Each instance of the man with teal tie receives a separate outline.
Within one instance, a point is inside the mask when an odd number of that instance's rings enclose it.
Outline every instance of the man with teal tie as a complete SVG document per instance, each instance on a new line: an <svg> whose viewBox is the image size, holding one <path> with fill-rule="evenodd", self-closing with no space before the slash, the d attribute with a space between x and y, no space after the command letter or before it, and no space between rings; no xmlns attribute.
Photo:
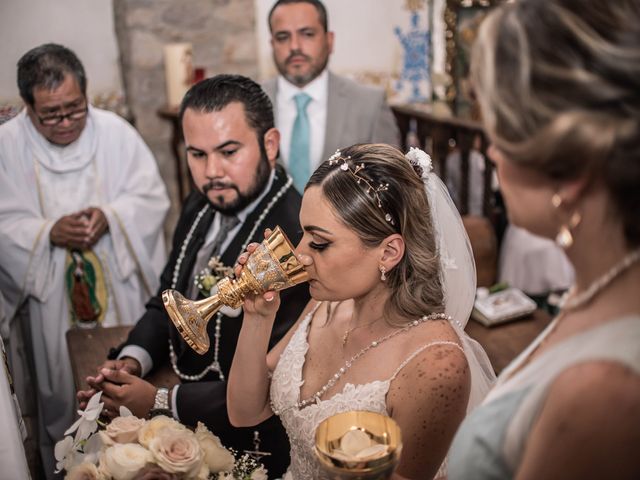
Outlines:
<svg viewBox="0 0 640 480"><path fill-rule="evenodd" d="M394 116L386 102L385 94L382 89L359 85L352 81L329 72L327 64L334 45L334 33L328 30L327 11L320 0L278 0L271 9L269 19L274 60L280 75L264 83L263 88L272 100L275 108L277 126L281 133L280 154L281 161L286 165L298 190L302 191L311 173L338 148L353 144L378 142L399 145L399 135Z"/></svg>

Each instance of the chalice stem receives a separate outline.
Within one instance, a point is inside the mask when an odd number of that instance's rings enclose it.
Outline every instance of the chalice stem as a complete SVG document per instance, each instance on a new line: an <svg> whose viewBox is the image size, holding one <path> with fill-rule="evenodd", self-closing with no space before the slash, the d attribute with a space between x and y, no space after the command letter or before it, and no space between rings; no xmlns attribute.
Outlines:
<svg viewBox="0 0 640 480"><path fill-rule="evenodd" d="M205 303L199 306L198 313L205 319L209 319L221 309L224 305L219 295L215 294L207 298Z"/></svg>

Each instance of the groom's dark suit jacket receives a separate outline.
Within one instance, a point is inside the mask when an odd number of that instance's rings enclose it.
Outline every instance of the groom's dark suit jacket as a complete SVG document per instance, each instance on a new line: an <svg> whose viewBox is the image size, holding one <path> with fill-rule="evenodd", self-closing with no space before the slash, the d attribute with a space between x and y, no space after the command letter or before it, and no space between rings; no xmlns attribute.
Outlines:
<svg viewBox="0 0 640 480"><path fill-rule="evenodd" d="M250 428L237 428L230 425L226 407L226 382L219 380L217 373L209 372L201 381L187 383L183 382L177 392L176 406L179 418L182 423L193 426L200 420L215 434L219 436L226 447L232 447L241 453L253 449L254 430L259 430L261 442L260 451L270 451L271 455L262 459L271 479L281 476L289 463L289 445L287 436L278 418L274 416L258 426ZM165 365L168 361L169 351L168 343L170 338L178 358L177 364L182 373L191 375L199 373L212 362L215 317L208 323L208 333L211 340L211 348L205 355L199 355L186 344L173 325L164 308L161 298L162 291L170 288L176 262L182 245L198 213L208 202L207 198L195 190L187 199L181 213L174 235L171 254L161 277L161 283L157 294L148 302L145 313L130 333L125 345L137 345L149 352L155 366ZM301 237L298 215L301 201L299 194L292 185L273 207L255 231L251 242L262 242L265 227L270 228L280 225L295 246ZM308 286L303 284L281 292L281 306L278 312L270 342L270 349L282 337L296 320L309 300ZM222 256L223 263L228 266L234 266L242 245L266 206L287 181L287 176L281 166L277 166L274 180L269 192L249 215L240 230ZM210 208L199 223L186 250L175 288L184 295L193 279L192 272L198 251L204 243L205 237L216 213ZM242 321L242 314L235 318L223 316L222 321L219 359L224 376L228 377Z"/></svg>

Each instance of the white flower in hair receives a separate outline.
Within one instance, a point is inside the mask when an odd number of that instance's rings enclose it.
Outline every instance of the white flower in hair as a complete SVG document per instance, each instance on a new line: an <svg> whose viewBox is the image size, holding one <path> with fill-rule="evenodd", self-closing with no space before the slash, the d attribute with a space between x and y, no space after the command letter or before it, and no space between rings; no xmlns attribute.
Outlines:
<svg viewBox="0 0 640 480"><path fill-rule="evenodd" d="M406 153L405 158L409 161L412 166L417 166L422 170L421 177L425 181L428 175L432 170L432 162L431 158L427 153L420 149L415 147L410 147L410 150Z"/></svg>

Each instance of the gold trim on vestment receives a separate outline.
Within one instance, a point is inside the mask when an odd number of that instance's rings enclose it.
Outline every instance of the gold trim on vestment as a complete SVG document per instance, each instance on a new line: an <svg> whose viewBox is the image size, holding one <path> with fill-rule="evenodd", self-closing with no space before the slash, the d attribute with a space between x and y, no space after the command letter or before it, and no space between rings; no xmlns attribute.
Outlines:
<svg viewBox="0 0 640 480"><path fill-rule="evenodd" d="M139 260L136 254L132 244L125 228L123 222L118 214L112 207L108 207L115 217L123 233L128 249L133 257L137 267L144 287L147 292L148 296L154 295L145 276Z"/></svg>

